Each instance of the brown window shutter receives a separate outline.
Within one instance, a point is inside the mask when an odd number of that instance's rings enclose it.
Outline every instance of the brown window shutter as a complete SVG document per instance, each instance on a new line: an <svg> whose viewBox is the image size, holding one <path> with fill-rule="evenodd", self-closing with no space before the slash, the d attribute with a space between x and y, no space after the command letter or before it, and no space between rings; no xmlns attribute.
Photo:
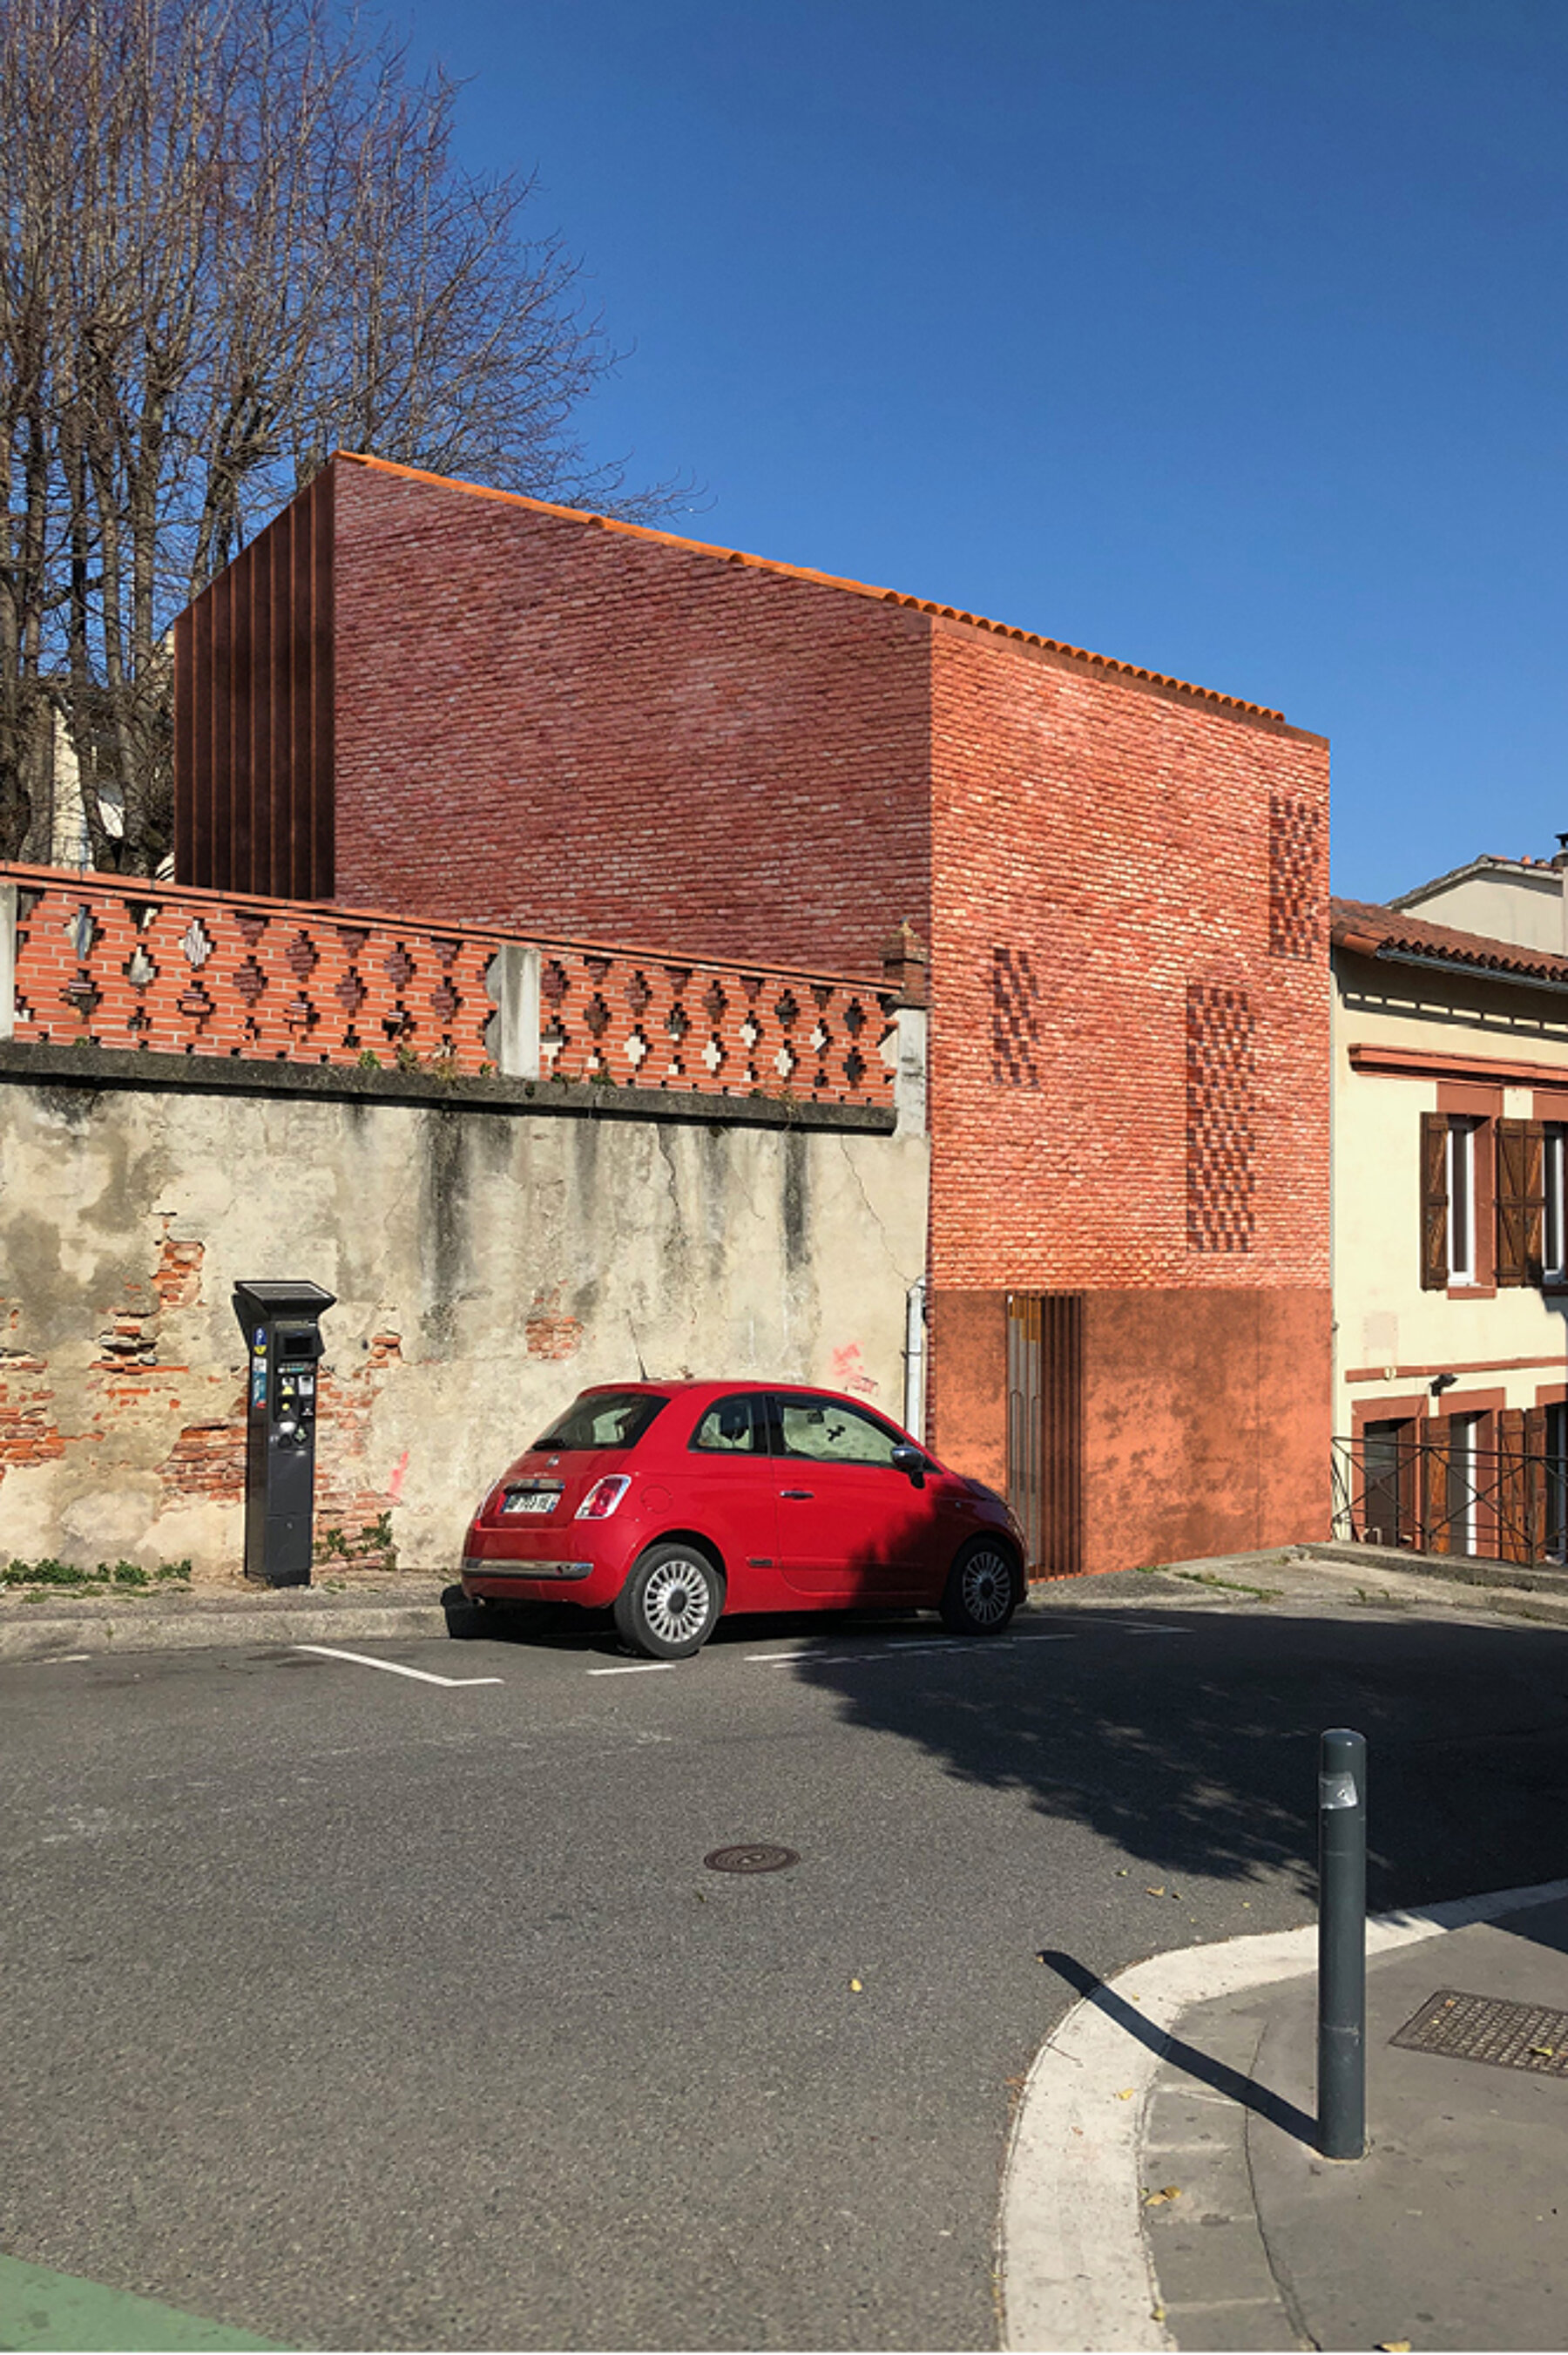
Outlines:
<svg viewBox="0 0 1568 2355"><path fill-rule="evenodd" d="M1448 1479L1451 1456L1451 1424L1449 1417L1435 1417L1419 1428L1424 1444L1424 1490L1423 1514L1424 1550L1446 1554L1452 1550L1452 1536L1449 1521Z"/></svg>
<svg viewBox="0 0 1568 2355"><path fill-rule="evenodd" d="M1527 1123L1501 1118L1496 1122L1496 1250L1495 1280L1499 1286L1519 1286L1525 1282L1527 1203L1526 1199Z"/></svg>
<svg viewBox="0 0 1568 2355"><path fill-rule="evenodd" d="M1520 1563L1528 1560L1528 1488L1525 1460L1525 1413L1523 1410L1502 1410L1497 1415L1497 1466L1498 1549L1500 1559Z"/></svg>
<svg viewBox="0 0 1568 2355"><path fill-rule="evenodd" d="M1444 1114L1423 1114L1421 1134L1421 1283L1424 1289L1446 1289L1448 1280L1447 1189L1446 1175L1447 1120Z"/></svg>
<svg viewBox="0 0 1568 2355"><path fill-rule="evenodd" d="M1544 1124L1534 1122L1525 1124L1525 1173L1524 1201L1525 1209L1524 1283L1535 1286L1542 1282L1543 1265L1544 1187Z"/></svg>

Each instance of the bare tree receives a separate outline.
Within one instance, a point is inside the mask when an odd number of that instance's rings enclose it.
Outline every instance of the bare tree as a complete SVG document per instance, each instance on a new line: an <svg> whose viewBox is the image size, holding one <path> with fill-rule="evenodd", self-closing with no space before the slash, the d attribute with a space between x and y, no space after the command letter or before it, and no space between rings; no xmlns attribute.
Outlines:
<svg viewBox="0 0 1568 2355"><path fill-rule="evenodd" d="M172 837L169 622L336 447L349 447L574 504L646 517L668 507L675 487L628 495L620 468L591 466L572 429L574 411L614 360L579 300L579 268L556 238L522 235L533 182L464 174L451 158L456 87L438 73L411 80L401 48L325 0L2 0L0 47L0 855L49 857L62 744L75 756L92 864L153 872Z"/></svg>

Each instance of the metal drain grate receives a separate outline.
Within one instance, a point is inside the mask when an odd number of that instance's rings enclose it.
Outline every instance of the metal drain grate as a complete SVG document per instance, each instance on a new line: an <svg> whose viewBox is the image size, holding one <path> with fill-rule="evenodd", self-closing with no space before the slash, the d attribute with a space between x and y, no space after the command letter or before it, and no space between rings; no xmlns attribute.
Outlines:
<svg viewBox="0 0 1568 2355"><path fill-rule="evenodd" d="M1568 2078L1568 2011L1440 1989L1389 2041L1392 2046L1467 2059L1543 2075Z"/></svg>
<svg viewBox="0 0 1568 2355"><path fill-rule="evenodd" d="M706 1867L716 1870L737 1873L757 1873L779 1870L799 1862L799 1853L786 1847L762 1843L749 1843L718 1849L703 1858Z"/></svg>

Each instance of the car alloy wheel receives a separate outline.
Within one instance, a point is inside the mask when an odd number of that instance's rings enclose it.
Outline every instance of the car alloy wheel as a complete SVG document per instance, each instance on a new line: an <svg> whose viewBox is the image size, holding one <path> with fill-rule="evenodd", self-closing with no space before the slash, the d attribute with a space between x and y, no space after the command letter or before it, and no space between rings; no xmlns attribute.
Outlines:
<svg viewBox="0 0 1568 2355"><path fill-rule="evenodd" d="M677 1540L650 1547L635 1565L614 1605L615 1625L625 1642L654 1658L673 1659L692 1656L710 1634L721 1609L721 1583L712 1562L695 1547Z"/></svg>
<svg viewBox="0 0 1568 2355"><path fill-rule="evenodd" d="M983 1539L975 1540L956 1559L950 1572L941 1605L943 1619L953 1632L969 1636L995 1635L1007 1625L1018 1605L1020 1584L1018 1565L1012 1555L1000 1546Z"/></svg>

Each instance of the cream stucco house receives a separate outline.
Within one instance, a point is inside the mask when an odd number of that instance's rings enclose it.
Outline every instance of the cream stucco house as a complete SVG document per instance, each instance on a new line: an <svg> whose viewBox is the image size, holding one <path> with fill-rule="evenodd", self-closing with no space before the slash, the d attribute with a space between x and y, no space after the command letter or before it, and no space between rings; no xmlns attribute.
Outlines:
<svg viewBox="0 0 1568 2355"><path fill-rule="evenodd" d="M1563 1555L1568 1525L1568 856L1552 861L1484 859L1384 906L1334 900L1334 1391L1337 1527L1341 1534L1516 1561Z"/></svg>

